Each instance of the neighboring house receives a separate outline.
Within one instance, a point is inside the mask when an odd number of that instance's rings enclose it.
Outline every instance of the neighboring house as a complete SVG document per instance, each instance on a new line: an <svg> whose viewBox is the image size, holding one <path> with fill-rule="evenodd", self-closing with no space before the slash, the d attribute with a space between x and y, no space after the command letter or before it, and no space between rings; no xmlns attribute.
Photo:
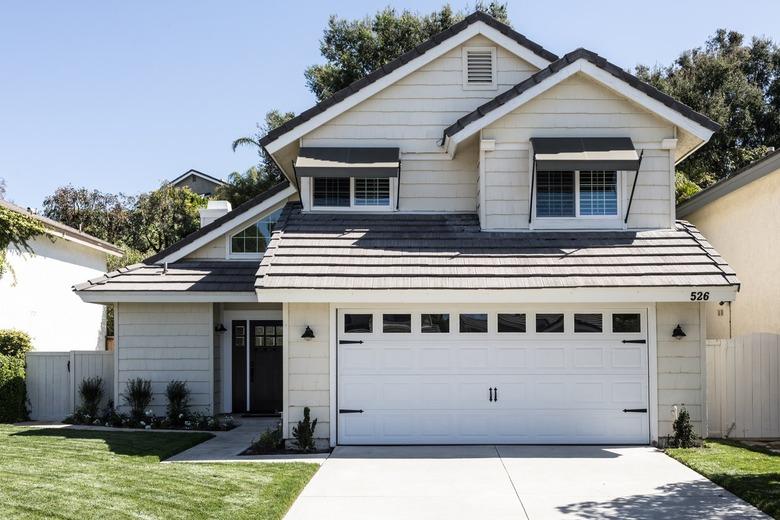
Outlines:
<svg viewBox="0 0 780 520"><path fill-rule="evenodd" d="M41 216L6 201L0 200L0 207L27 215L40 221L47 233L28 241L35 254L21 254L11 245L8 250L7 261L12 271L6 272L0 280L0 328L10 328L19 329L31 335L34 349L38 351L101 350L105 348L105 322L103 309L83 302L72 291L72 285L85 277L92 277L106 271L107 255L122 257L122 250L111 244L53 220Z"/></svg>
<svg viewBox="0 0 780 520"><path fill-rule="evenodd" d="M695 195L677 207L677 216L697 226L740 274L741 288L738 301L712 301L707 304L707 333L709 339L721 339L762 332L780 334L780 264L778 260L780 256L780 151L776 151L733 174Z"/></svg>
<svg viewBox="0 0 780 520"><path fill-rule="evenodd" d="M211 176L194 169L191 169L168 183L175 187L187 187L193 192L204 196L209 197L213 194L217 187L225 185L226 181Z"/></svg>
<svg viewBox="0 0 780 520"><path fill-rule="evenodd" d="M165 383L174 378L189 381L194 405L218 413L281 413L286 439L307 405L318 420L317 437L332 444L541 443L650 443L671 432L672 408L684 403L701 433L705 394L703 301L733 301L740 286L733 272L693 226L675 221L674 165L702 146L719 126L589 51L579 49L560 58L485 14L476 13L269 133L260 142L288 177L288 181L234 209L214 204L202 213L203 228L146 261L75 286L84 302L117 303L116 396L130 377L148 377L154 384L156 411L163 412Z"/></svg>

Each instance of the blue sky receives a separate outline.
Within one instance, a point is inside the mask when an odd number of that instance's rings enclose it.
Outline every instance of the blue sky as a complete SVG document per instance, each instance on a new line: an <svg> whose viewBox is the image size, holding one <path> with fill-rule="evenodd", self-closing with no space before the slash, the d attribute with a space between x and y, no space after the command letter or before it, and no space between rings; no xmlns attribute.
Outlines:
<svg viewBox="0 0 780 520"><path fill-rule="evenodd" d="M301 112L315 101L304 85L304 67L320 61L319 42L329 14L352 18L367 15L387 5L427 12L442 6L443 1L399 1L373 0L269 2L143 1L139 2L102 1L4 2L0 8L0 177L7 181L7 199L36 208L57 186L69 183L112 192L136 193L148 190L192 167L221 178L236 170L242 171L256 163L256 154L248 149L233 154L230 144L234 138L252 133L267 110L274 108ZM670 63L681 50L700 45L717 27L726 27L751 35L765 35L780 41L780 1L709 1L657 0L640 11L634 1L509 1L510 19L517 30L559 55L582 45L627 68L638 64ZM452 2L453 7L467 7L466 2Z"/></svg>

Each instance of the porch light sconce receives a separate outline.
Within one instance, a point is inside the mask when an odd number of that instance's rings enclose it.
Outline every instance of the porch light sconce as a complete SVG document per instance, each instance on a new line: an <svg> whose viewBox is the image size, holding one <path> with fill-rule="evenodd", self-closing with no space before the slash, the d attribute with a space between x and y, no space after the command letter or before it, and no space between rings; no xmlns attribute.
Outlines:
<svg viewBox="0 0 780 520"><path fill-rule="evenodd" d="M302 338L308 340L314 339L316 337L315 336L311 328L307 325L304 332L301 337Z"/></svg>
<svg viewBox="0 0 780 520"><path fill-rule="evenodd" d="M678 324L673 331L672 335L674 338L679 340L686 336L686 335L681 326Z"/></svg>
<svg viewBox="0 0 780 520"><path fill-rule="evenodd" d="M227 330L223 324L221 323L215 327L215 332L219 333L223 333L227 331Z"/></svg>

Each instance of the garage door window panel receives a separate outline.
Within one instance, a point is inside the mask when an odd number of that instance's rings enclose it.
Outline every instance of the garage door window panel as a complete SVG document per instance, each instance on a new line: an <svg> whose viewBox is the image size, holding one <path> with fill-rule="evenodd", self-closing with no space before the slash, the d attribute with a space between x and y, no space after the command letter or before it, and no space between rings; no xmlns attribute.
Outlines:
<svg viewBox="0 0 780 520"><path fill-rule="evenodd" d="M450 333L450 314L421 314L421 333Z"/></svg>
<svg viewBox="0 0 780 520"><path fill-rule="evenodd" d="M497 329L498 333L526 333L526 316L524 313L520 314L499 313L497 317Z"/></svg>
<svg viewBox="0 0 780 520"><path fill-rule="evenodd" d="M369 334L373 332L373 314L344 314L344 333L360 333Z"/></svg>
<svg viewBox="0 0 780 520"><path fill-rule="evenodd" d="M469 314L464 313L459 315L459 331L462 333L488 333L488 315L479 313L477 314L467 313Z"/></svg>
<svg viewBox="0 0 780 520"><path fill-rule="evenodd" d="M574 333L603 333L603 319L602 314L592 313L594 314L574 314Z"/></svg>
<svg viewBox="0 0 780 520"><path fill-rule="evenodd" d="M564 313L543 313L541 314L536 314L536 333L565 333L564 320Z"/></svg>
<svg viewBox="0 0 780 520"><path fill-rule="evenodd" d="M612 329L613 333L641 333L641 315L638 313L614 313L612 316Z"/></svg>
<svg viewBox="0 0 780 520"><path fill-rule="evenodd" d="M383 314L383 333L411 333L411 314Z"/></svg>

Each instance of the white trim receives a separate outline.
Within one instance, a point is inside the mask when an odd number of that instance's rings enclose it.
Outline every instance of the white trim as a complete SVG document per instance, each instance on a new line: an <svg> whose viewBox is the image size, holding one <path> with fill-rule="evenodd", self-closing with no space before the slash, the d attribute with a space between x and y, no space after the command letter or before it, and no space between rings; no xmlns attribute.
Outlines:
<svg viewBox="0 0 780 520"><path fill-rule="evenodd" d="M540 69L548 66L550 62L483 22L479 21L474 23L462 31L430 49L423 54L378 80L370 84L307 121L293 128L264 147L269 154L274 154L283 148L299 139L313 130L341 114L408 75L477 35L482 35L531 64Z"/></svg>
<svg viewBox="0 0 780 520"><path fill-rule="evenodd" d="M114 389L113 391L114 395L113 397L115 409L120 406L119 375L119 363L120 359L118 354L120 346L120 332L119 311L118 302L114 302L114 365L113 369L114 375Z"/></svg>
<svg viewBox="0 0 780 520"><path fill-rule="evenodd" d="M366 290L330 289L281 289L263 288L257 289L257 300L261 302L341 303L384 302L435 303L444 301L452 303L507 303L612 302L620 303L653 302L690 302L690 292L695 291L706 291L710 293L710 301L732 301L736 299L737 288L733 286L703 286L701 287L648 287L602 288L595 287L501 290L459 289L370 289Z"/></svg>
<svg viewBox="0 0 780 520"><path fill-rule="evenodd" d="M47 223L42 223L45 229L44 233L53 236L54 238L58 238L78 244L82 246L96 250L115 257L123 257L123 252L119 249L112 249L87 240L83 240L76 235L49 227Z"/></svg>
<svg viewBox="0 0 780 520"><path fill-rule="evenodd" d="M459 143L468 138L479 130L495 122L537 96L553 87L574 74L581 72L594 80L624 96L660 117L684 129L704 142L708 141L714 132L651 97L584 59L580 58L527 90L498 108L469 124L452 136L448 136L445 143L445 149L448 154L453 155Z"/></svg>
<svg viewBox="0 0 780 520"><path fill-rule="evenodd" d="M658 438L658 379L657 314L656 303L648 305L647 314L648 368L649 375L648 380L649 387L648 389L649 401L648 416L650 423L650 444L657 444Z"/></svg>
<svg viewBox="0 0 780 520"><path fill-rule="evenodd" d="M462 86L463 90L471 91L480 90L497 90L497 52L496 47L490 46L464 46L462 49ZM468 81L468 55L470 51L477 52L489 52L491 61L491 84L470 84Z"/></svg>
<svg viewBox="0 0 780 520"><path fill-rule="evenodd" d="M285 201L297 192L293 186L288 187L250 209L238 215L189 244L186 245L174 252L160 259L157 263L170 262L174 262L186 256L190 253L194 251L245 223L257 217L267 210Z"/></svg>
<svg viewBox="0 0 780 520"><path fill-rule="evenodd" d="M212 302L209 317L209 328L211 336L211 339L209 351L209 390L210 395L209 400L209 415L215 415L215 380L214 373L215 375L214 364L214 337L217 333L215 332L214 315L214 305Z"/></svg>
<svg viewBox="0 0 780 520"><path fill-rule="evenodd" d="M329 306L329 322L330 326L329 343L329 390L330 412L329 416L330 422L330 446L335 447L337 443L337 423L338 419L337 384L337 343L338 325L337 306L332 303Z"/></svg>
<svg viewBox="0 0 780 520"><path fill-rule="evenodd" d="M152 303L167 302L258 302L255 292L193 292L179 291L175 292L161 291L140 291L134 292L112 291L94 291L84 290L75 292L84 302L93 303L134 302L148 302Z"/></svg>
<svg viewBox="0 0 780 520"><path fill-rule="evenodd" d="M285 302L282 306L283 350L282 362L283 366L282 383L283 388L282 391L282 436L284 440L290 438L289 423L289 365L290 344L289 337L289 304Z"/></svg>
<svg viewBox="0 0 780 520"><path fill-rule="evenodd" d="M707 312L703 303L699 303L699 346L701 393L702 413L702 427L701 437L706 439L709 435L708 426L709 425L707 399L707 364L706 360L707 320Z"/></svg>
<svg viewBox="0 0 780 520"><path fill-rule="evenodd" d="M378 206L366 205L355 205L355 183L356 177L349 177L350 185L350 206L315 206L313 202L314 200L314 185L313 181L314 177L309 177L304 180L306 196L305 199L306 203L303 208L303 212L355 212L359 213L364 212L383 212L387 213L396 212L396 206L397 178L388 178L388 186L389 204Z"/></svg>

